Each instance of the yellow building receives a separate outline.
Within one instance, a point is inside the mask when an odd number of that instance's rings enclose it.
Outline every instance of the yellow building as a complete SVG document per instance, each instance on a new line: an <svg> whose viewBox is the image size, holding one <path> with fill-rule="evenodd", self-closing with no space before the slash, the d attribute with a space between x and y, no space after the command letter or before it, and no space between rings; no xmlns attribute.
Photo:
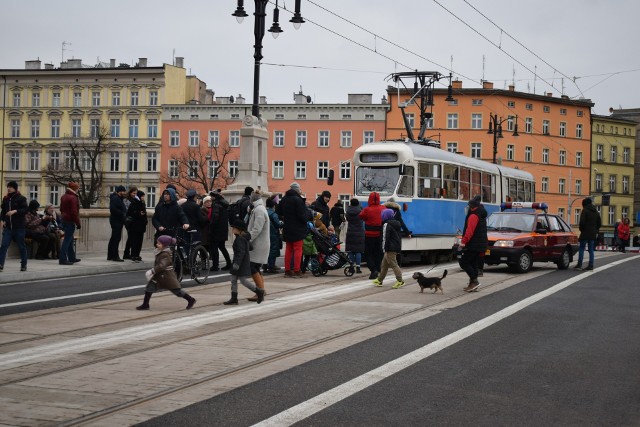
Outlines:
<svg viewBox="0 0 640 427"><path fill-rule="evenodd" d="M605 241L611 243L615 224L623 218L628 217L632 222L633 227L634 186L633 182L634 176L636 123L630 120L608 116L592 115L592 137L591 188L594 195L594 202L602 217L602 226L601 233L604 233ZM605 206L607 195L609 199L609 206Z"/></svg>
<svg viewBox="0 0 640 427"><path fill-rule="evenodd" d="M1 157L0 182L17 181L21 192L30 200L35 199L42 205L50 203L58 206L60 197L65 191L64 183L45 177L47 171L73 161L72 145L78 141L92 143L100 139L103 148L95 164L103 179L95 206L106 206L109 194L118 185L135 185L147 193L147 205L154 205L158 196L160 161L162 105L194 102L194 88L205 85L192 76L187 77L182 58L176 58L176 65L148 66L146 58L140 58L136 65L116 64L115 60L93 66L83 65L81 59L72 59L61 63L59 68L37 61L26 61L24 69L0 69L2 118L0 123L1 135ZM90 169L91 161L81 157L76 159L83 171Z"/></svg>

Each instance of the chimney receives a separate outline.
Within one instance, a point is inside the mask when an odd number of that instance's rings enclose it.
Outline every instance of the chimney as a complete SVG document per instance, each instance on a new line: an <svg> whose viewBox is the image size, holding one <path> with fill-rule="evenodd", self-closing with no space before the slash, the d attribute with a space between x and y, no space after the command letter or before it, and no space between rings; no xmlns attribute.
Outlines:
<svg viewBox="0 0 640 427"><path fill-rule="evenodd" d="M567 95L561 95L561 99L569 99L569 96Z"/></svg>
<svg viewBox="0 0 640 427"><path fill-rule="evenodd" d="M229 97L216 97L216 103L219 104L229 104L231 103Z"/></svg>
<svg viewBox="0 0 640 427"><path fill-rule="evenodd" d="M36 70L41 68L41 62L38 58L38 60L33 60L25 61L25 69L28 70Z"/></svg>
<svg viewBox="0 0 640 427"><path fill-rule="evenodd" d="M175 60L175 66L180 68L184 68L184 57L176 57Z"/></svg>
<svg viewBox="0 0 640 427"><path fill-rule="evenodd" d="M372 94L348 94L348 104L372 104Z"/></svg>
<svg viewBox="0 0 640 427"><path fill-rule="evenodd" d="M147 58L139 58L138 67L147 67Z"/></svg>
<svg viewBox="0 0 640 427"><path fill-rule="evenodd" d="M115 68L116 66L116 59L110 59L109 67L111 68Z"/></svg>
<svg viewBox="0 0 640 427"><path fill-rule="evenodd" d="M483 89L493 89L493 83L488 81L483 81Z"/></svg>
<svg viewBox="0 0 640 427"><path fill-rule="evenodd" d="M462 81L457 79L452 82L452 88L455 89L462 89Z"/></svg>
<svg viewBox="0 0 640 427"><path fill-rule="evenodd" d="M68 63L68 68L82 68L82 60L80 59L70 59L66 62Z"/></svg>
<svg viewBox="0 0 640 427"><path fill-rule="evenodd" d="M50 70L54 69L54 65L50 63L46 63L48 64L44 64L44 66L46 70Z"/></svg>
<svg viewBox="0 0 640 427"><path fill-rule="evenodd" d="M266 96L260 96L259 99L259 104L267 104L267 100Z"/></svg>
<svg viewBox="0 0 640 427"><path fill-rule="evenodd" d="M509 85L508 87L509 91L514 92L515 90L515 86L513 85Z"/></svg>
<svg viewBox="0 0 640 427"><path fill-rule="evenodd" d="M549 97L552 97L554 95L550 92L545 94L547 95L545 96Z"/></svg>

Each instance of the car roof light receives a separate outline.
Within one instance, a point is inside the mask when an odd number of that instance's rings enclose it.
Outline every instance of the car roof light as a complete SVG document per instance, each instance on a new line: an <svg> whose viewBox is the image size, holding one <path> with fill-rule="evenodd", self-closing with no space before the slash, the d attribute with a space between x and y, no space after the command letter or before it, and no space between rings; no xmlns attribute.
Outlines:
<svg viewBox="0 0 640 427"><path fill-rule="evenodd" d="M501 203L501 211L508 209L538 209L547 212L549 206L545 203L539 202L507 202L505 203Z"/></svg>

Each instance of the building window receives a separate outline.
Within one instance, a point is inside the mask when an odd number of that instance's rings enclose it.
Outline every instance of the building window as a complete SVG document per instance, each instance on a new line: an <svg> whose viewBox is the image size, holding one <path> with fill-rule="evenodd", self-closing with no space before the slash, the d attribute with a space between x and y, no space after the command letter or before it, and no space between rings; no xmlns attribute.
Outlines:
<svg viewBox="0 0 640 427"><path fill-rule="evenodd" d="M560 150L559 153L559 164L562 165L566 165L566 151L564 150Z"/></svg>
<svg viewBox="0 0 640 427"><path fill-rule="evenodd" d="M94 138L98 138L100 135L100 119L90 119L90 137Z"/></svg>
<svg viewBox="0 0 640 427"><path fill-rule="evenodd" d="M483 100L481 99L472 99L472 106L479 106L483 105Z"/></svg>
<svg viewBox="0 0 640 427"><path fill-rule="evenodd" d="M60 119L52 119L51 122L51 138L60 138Z"/></svg>
<svg viewBox="0 0 640 427"><path fill-rule="evenodd" d="M507 131L512 132L514 131L515 125L515 120L516 120L515 116L508 116L507 119Z"/></svg>
<svg viewBox="0 0 640 427"><path fill-rule="evenodd" d="M52 107L60 107L61 103L61 94L58 92L54 92L52 95Z"/></svg>
<svg viewBox="0 0 640 427"><path fill-rule="evenodd" d="M137 172L138 170L138 152L136 151L130 151L128 157L128 171Z"/></svg>
<svg viewBox="0 0 640 427"><path fill-rule="evenodd" d="M150 172L155 172L157 171L157 167L158 153L155 151L148 151L147 154L147 171Z"/></svg>
<svg viewBox="0 0 640 427"><path fill-rule="evenodd" d="M81 119L72 119L72 137L77 138L81 137Z"/></svg>
<svg viewBox="0 0 640 427"><path fill-rule="evenodd" d="M603 154L604 150L604 146L600 144L598 144L596 148L596 160L599 161L603 161L604 157Z"/></svg>
<svg viewBox="0 0 640 427"><path fill-rule="evenodd" d="M30 151L29 154L29 170L32 171L39 171L40 169L40 152L38 151Z"/></svg>
<svg viewBox="0 0 640 427"><path fill-rule="evenodd" d="M137 119L129 119L129 138L137 138L139 134L138 132L139 120Z"/></svg>
<svg viewBox="0 0 640 427"><path fill-rule="evenodd" d="M112 92L112 106L120 106L120 93L119 91L116 91Z"/></svg>
<svg viewBox="0 0 640 427"><path fill-rule="evenodd" d="M40 120L38 119L34 119L32 120L31 121L31 138L39 138L40 134Z"/></svg>
<svg viewBox="0 0 640 427"><path fill-rule="evenodd" d="M39 107L40 105L40 93L34 92L32 95L32 107Z"/></svg>
<svg viewBox="0 0 640 427"><path fill-rule="evenodd" d="M566 137L566 122L560 122L559 135L561 137Z"/></svg>
<svg viewBox="0 0 640 427"><path fill-rule="evenodd" d="M374 120L374 115L372 114L365 114L365 120ZM327 118L328 120L328 116L327 114ZM322 119L322 114L321 117Z"/></svg>
<svg viewBox="0 0 640 427"><path fill-rule="evenodd" d="M96 91L92 92L92 106L100 106L100 92Z"/></svg>
<svg viewBox="0 0 640 427"><path fill-rule="evenodd" d="M350 114L343 114L342 117L343 120L350 120L352 119L352 115Z"/></svg>
<svg viewBox="0 0 640 427"><path fill-rule="evenodd" d="M583 117L583 111L579 110L577 112L577 117Z"/></svg>
<svg viewBox="0 0 640 427"><path fill-rule="evenodd" d="M285 118L284 114L280 113L276 113L275 115L275 119L278 120L283 120Z"/></svg>
<svg viewBox="0 0 640 427"><path fill-rule="evenodd" d="M321 130L319 131L318 142L318 146L321 147L329 147L329 131L327 130Z"/></svg>
<svg viewBox="0 0 640 427"><path fill-rule="evenodd" d="M145 195L146 201L146 206L156 206L157 201L156 200L156 187L151 186L147 186L149 187L146 187L146 197Z"/></svg>
<svg viewBox="0 0 640 427"><path fill-rule="evenodd" d="M515 150L515 146L510 144L508 145L507 146L507 160L514 160Z"/></svg>
<svg viewBox="0 0 640 427"><path fill-rule="evenodd" d="M118 172L120 169L120 153L118 152L110 152L110 171L113 172Z"/></svg>
<svg viewBox="0 0 640 427"><path fill-rule="evenodd" d="M278 160L272 162L272 178L277 179L284 179L284 161L280 160Z"/></svg>
<svg viewBox="0 0 640 427"><path fill-rule="evenodd" d="M533 105L530 103L526 103L525 106L526 110L531 110L529 111L533 110Z"/></svg>
<svg viewBox="0 0 640 427"><path fill-rule="evenodd" d="M329 120L330 117L329 114L320 114L320 119L323 120ZM365 118L367 118L366 115ZM373 119L373 117L370 118Z"/></svg>
<svg viewBox="0 0 640 427"><path fill-rule="evenodd" d="M298 114L297 117L298 120L306 120L307 116L306 114Z"/></svg>
<svg viewBox="0 0 640 427"><path fill-rule="evenodd" d="M216 160L209 160L208 163L208 177L211 178L215 178L217 174L217 171L219 167L219 162Z"/></svg>
<svg viewBox="0 0 640 427"><path fill-rule="evenodd" d="M481 129L483 128L482 121L482 114L478 113L473 113L471 119L471 128L474 129Z"/></svg>
<svg viewBox="0 0 640 427"><path fill-rule="evenodd" d="M516 104L515 105L515 101L508 101L508 104L507 104L509 108L514 108Z"/></svg>
<svg viewBox="0 0 640 427"><path fill-rule="evenodd" d="M629 187L630 177L628 176L623 176L622 179L622 190L623 194L629 194Z"/></svg>
<svg viewBox="0 0 640 427"><path fill-rule="evenodd" d="M352 131L348 130L344 130L346 131L341 131L341 142L340 146L343 148L350 148L352 145Z"/></svg>
<svg viewBox="0 0 640 427"><path fill-rule="evenodd" d="M168 161L168 171L169 177L173 178L177 178L179 175L179 167L178 160L173 159Z"/></svg>
<svg viewBox="0 0 640 427"><path fill-rule="evenodd" d="M10 152L9 150L10 165L9 169L12 171L16 171L20 170L20 152L16 150L11 150Z"/></svg>
<svg viewBox="0 0 640 427"><path fill-rule="evenodd" d="M211 114L210 117L210 119L215 120L219 119L219 115L217 114Z"/></svg>
<svg viewBox="0 0 640 427"><path fill-rule="evenodd" d="M21 101L21 94L18 92L14 92L13 95L13 107L20 107Z"/></svg>
<svg viewBox="0 0 640 427"><path fill-rule="evenodd" d="M208 147L211 148L218 147L219 145L219 131L217 130L209 130Z"/></svg>
<svg viewBox="0 0 640 427"><path fill-rule="evenodd" d="M60 190L58 185L52 185L50 186L49 197L49 204L51 204L55 206L59 206L60 196Z"/></svg>
<svg viewBox="0 0 640 427"><path fill-rule="evenodd" d="M577 124L576 127L576 138L582 139L583 129L583 125L581 124Z"/></svg>
<svg viewBox="0 0 640 427"><path fill-rule="evenodd" d="M609 184L609 190L611 193L615 193L617 189L617 176L615 175L610 175Z"/></svg>
<svg viewBox="0 0 640 427"><path fill-rule="evenodd" d="M197 120L199 119L199 115L197 114L191 114L190 117L191 120ZM232 117L233 119L233 114Z"/></svg>
<svg viewBox="0 0 640 427"><path fill-rule="evenodd" d="M296 133L296 147L306 147L307 145L307 131L305 130L298 130Z"/></svg>
<svg viewBox="0 0 640 427"><path fill-rule="evenodd" d="M565 187L566 183L566 181L564 178L560 178L558 184L558 192L562 194L566 193Z"/></svg>
<svg viewBox="0 0 640 427"><path fill-rule="evenodd" d="M617 147L615 146L611 146L610 155L610 162L612 163L616 163L617 161Z"/></svg>
<svg viewBox="0 0 640 427"><path fill-rule="evenodd" d="M405 116L407 116L407 118L409 125L410 128L414 128L415 126L415 117L413 113L409 113Z"/></svg>
<svg viewBox="0 0 640 427"><path fill-rule="evenodd" d="M458 127L458 114L456 113L449 113L447 116L447 128L450 129L457 129Z"/></svg>
<svg viewBox="0 0 640 427"><path fill-rule="evenodd" d="M187 169L188 177L192 179L196 178L198 175L199 166L199 162L195 160L189 160L187 163Z"/></svg>
<svg viewBox="0 0 640 427"><path fill-rule="evenodd" d="M28 196L29 194L29 200L38 200L39 196L39 190L38 192L39 186L37 185L29 185L29 191Z"/></svg>
<svg viewBox="0 0 640 427"><path fill-rule="evenodd" d="M625 206L621 208L621 217L624 218L628 218L629 214L629 207L627 206Z"/></svg>
<svg viewBox="0 0 640 427"><path fill-rule="evenodd" d="M71 150L65 150L64 153L64 167L68 169L76 169L77 165L77 161L76 157L73 156Z"/></svg>
<svg viewBox="0 0 640 427"><path fill-rule="evenodd" d="M562 115L566 115L567 113L567 109L563 108L560 109L560 114Z"/></svg>
<svg viewBox="0 0 640 427"><path fill-rule="evenodd" d="M81 107L82 105L82 93L80 92L74 92L73 95L73 106L76 107Z"/></svg>
<svg viewBox="0 0 640 427"><path fill-rule="evenodd" d="M447 150L448 152L457 153L458 143L456 142L447 142Z"/></svg>
<svg viewBox="0 0 640 427"><path fill-rule="evenodd" d="M55 170L59 170L60 168L60 152L56 151L51 151L49 155L49 165L51 169Z"/></svg>
<svg viewBox="0 0 640 427"><path fill-rule="evenodd" d="M544 148L542 151L542 163L548 164L549 162L549 154L550 150L548 148Z"/></svg>
<svg viewBox="0 0 640 427"><path fill-rule="evenodd" d="M189 132L189 146L192 147L198 147L200 138L199 135L199 131L197 130L192 130L190 131Z"/></svg>
<svg viewBox="0 0 640 427"><path fill-rule="evenodd" d="M545 135L549 135L550 131L550 124L549 120L543 120L542 125L542 133Z"/></svg>
<svg viewBox="0 0 640 427"><path fill-rule="evenodd" d="M138 106L139 104L139 92L137 91L132 91L131 94L131 106Z"/></svg>
<svg viewBox="0 0 640 427"><path fill-rule="evenodd" d="M158 119L148 119L148 138L157 138L158 136Z"/></svg>
<svg viewBox="0 0 640 427"><path fill-rule="evenodd" d="M527 162L531 162L532 160L532 147L528 146L526 147L525 148L525 152L524 161Z"/></svg>
<svg viewBox="0 0 640 427"><path fill-rule="evenodd" d="M275 130L274 133L274 146L277 147L284 147L285 143L285 131L283 130Z"/></svg>
<svg viewBox="0 0 640 427"><path fill-rule="evenodd" d="M425 128L428 129L433 129L434 125L434 116L425 119Z"/></svg>
<svg viewBox="0 0 640 427"><path fill-rule="evenodd" d="M168 144L172 147L176 147L180 145L180 131L176 130L172 130L169 132L170 136L170 144Z"/></svg>
<svg viewBox="0 0 640 427"><path fill-rule="evenodd" d="M229 146L232 147L239 147L240 145L240 131L238 130L233 130L231 131L230 132L230 141Z"/></svg>
<svg viewBox="0 0 640 427"><path fill-rule="evenodd" d="M351 178L351 162L349 161L345 161L340 163L340 179L345 180L350 180Z"/></svg>
<svg viewBox="0 0 640 427"><path fill-rule="evenodd" d="M601 174L596 174L595 177L595 191L600 192L602 192L603 186L603 175Z"/></svg>
<svg viewBox="0 0 640 427"><path fill-rule="evenodd" d="M229 177L231 177L233 178L237 176L239 168L238 167L238 160L232 160L230 161L229 162Z"/></svg>
<svg viewBox="0 0 640 427"><path fill-rule="evenodd" d="M563 208L558 208L558 216L563 219L565 219L565 209Z"/></svg>
<svg viewBox="0 0 640 427"><path fill-rule="evenodd" d="M329 162L327 161L318 161L317 164L317 179L326 179L328 178L329 170Z"/></svg>
<svg viewBox="0 0 640 427"><path fill-rule="evenodd" d="M525 119L525 133L532 133L533 131L533 118L529 117L528 117L526 118Z"/></svg>
<svg viewBox="0 0 640 427"><path fill-rule="evenodd" d="M584 153L580 152L576 152L575 157L575 162L576 166L582 167L582 160L583 156L581 155Z"/></svg>
<svg viewBox="0 0 640 427"><path fill-rule="evenodd" d="M479 142L472 142L471 145L471 157L480 159L481 157L481 145L483 145Z"/></svg>
<svg viewBox="0 0 640 427"><path fill-rule="evenodd" d="M375 139L375 132L373 131L364 131L363 138L364 145L365 144L373 143Z"/></svg>
<svg viewBox="0 0 640 427"><path fill-rule="evenodd" d="M549 178L547 177L542 177L541 182L541 192L546 193L548 192L549 184Z"/></svg>
<svg viewBox="0 0 640 427"><path fill-rule="evenodd" d="M577 179L575 182L575 194L578 195L582 194L582 180Z"/></svg>
<svg viewBox="0 0 640 427"><path fill-rule="evenodd" d="M12 119L11 122L11 137L14 138L19 138L20 136L20 120L18 119Z"/></svg>
<svg viewBox="0 0 640 427"><path fill-rule="evenodd" d="M623 163L625 164L629 164L630 162L630 148L628 147L624 147L623 150Z"/></svg>
<svg viewBox="0 0 640 427"><path fill-rule="evenodd" d="M152 106L157 106L158 104L158 92L156 91L150 91L149 94L149 105Z"/></svg>
<svg viewBox="0 0 640 427"><path fill-rule="evenodd" d="M609 206L608 215L608 221L609 225L614 225L615 223L615 211L616 207L614 206Z"/></svg>
<svg viewBox="0 0 640 427"><path fill-rule="evenodd" d="M550 107L545 105L544 107L543 105L543 112L545 113L549 113L550 111Z"/></svg>
<svg viewBox="0 0 640 427"><path fill-rule="evenodd" d="M574 224L579 224L580 217L581 213L581 209L577 208L575 209L574 210Z"/></svg>
<svg viewBox="0 0 640 427"><path fill-rule="evenodd" d="M306 161L296 161L295 164L295 168L294 175L295 179L306 179Z"/></svg>
<svg viewBox="0 0 640 427"><path fill-rule="evenodd" d="M120 136L120 119L111 119L110 124L110 133L111 137L115 138L119 138Z"/></svg>

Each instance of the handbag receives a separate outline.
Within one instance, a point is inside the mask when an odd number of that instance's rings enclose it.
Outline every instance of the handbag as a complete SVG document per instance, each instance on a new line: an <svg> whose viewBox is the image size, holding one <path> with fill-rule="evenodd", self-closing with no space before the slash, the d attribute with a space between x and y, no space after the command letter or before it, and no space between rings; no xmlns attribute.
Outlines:
<svg viewBox="0 0 640 427"><path fill-rule="evenodd" d="M126 216L124 223L125 227L130 227L134 220L135 219L131 216Z"/></svg>

